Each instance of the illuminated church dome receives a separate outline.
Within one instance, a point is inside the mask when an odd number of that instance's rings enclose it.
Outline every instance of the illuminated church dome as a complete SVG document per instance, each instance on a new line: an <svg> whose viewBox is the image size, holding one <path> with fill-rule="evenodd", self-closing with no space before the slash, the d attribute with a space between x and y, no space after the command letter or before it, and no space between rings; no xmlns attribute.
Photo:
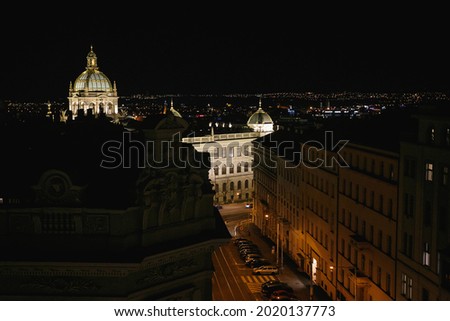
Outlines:
<svg viewBox="0 0 450 321"><path fill-rule="evenodd" d="M273 121L269 114L264 111L261 106L261 98L259 102L259 107L257 111L250 116L247 122L247 125L255 131L258 132L272 132L273 130Z"/></svg>
<svg viewBox="0 0 450 321"><path fill-rule="evenodd" d="M87 62L86 70L81 73L76 79L73 86L70 82L69 91L69 107L73 115L79 114L81 109L85 114L90 108L94 115L103 112L110 116L118 113L118 99L116 83L112 84L108 77L104 73L100 71L97 62L97 57L91 45L91 49L86 58Z"/></svg>
<svg viewBox="0 0 450 321"><path fill-rule="evenodd" d="M84 90L93 91L98 91L107 92L112 91L112 86L110 81L105 74L97 70L86 70L77 78L74 84L73 90L78 91Z"/></svg>

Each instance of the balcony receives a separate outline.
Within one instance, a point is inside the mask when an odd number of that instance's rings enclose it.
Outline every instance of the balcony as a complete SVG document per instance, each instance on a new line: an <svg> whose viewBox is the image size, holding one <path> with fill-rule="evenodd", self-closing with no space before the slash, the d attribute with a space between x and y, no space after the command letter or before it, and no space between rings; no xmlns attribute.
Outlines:
<svg viewBox="0 0 450 321"><path fill-rule="evenodd" d="M360 250L367 250L370 248L371 244L366 238L362 236L357 234L354 234L349 237L351 238L350 242L353 247L355 247Z"/></svg>

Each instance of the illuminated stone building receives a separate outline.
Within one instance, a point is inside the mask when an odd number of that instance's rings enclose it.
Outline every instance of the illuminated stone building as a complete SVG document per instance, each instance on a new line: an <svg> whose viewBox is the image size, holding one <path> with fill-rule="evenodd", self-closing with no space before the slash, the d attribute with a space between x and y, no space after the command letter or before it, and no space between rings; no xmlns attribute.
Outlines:
<svg viewBox="0 0 450 321"><path fill-rule="evenodd" d="M399 158L398 145L383 142L382 138L373 140L362 134L364 129L357 131L358 137L348 131L313 131L297 134L287 131L279 131L254 141L255 205L255 223L283 252L296 262L300 269L308 273L314 285L321 287L332 300L395 300L398 180ZM337 134L333 145L339 139L351 139L349 144L339 143L343 146L338 155L327 143L327 135ZM370 132L374 126L368 126L365 132ZM281 253L277 254L279 264L281 259ZM334 140L328 136L328 141Z"/></svg>
<svg viewBox="0 0 450 321"><path fill-rule="evenodd" d="M397 289L396 300L450 300L450 183L449 179L450 157L450 115L446 109L436 109L432 110L428 108L418 112L415 116L418 122L418 127L414 135L405 138L401 144L401 174L399 198L398 270L396 279Z"/></svg>
<svg viewBox="0 0 450 321"><path fill-rule="evenodd" d="M91 113L95 115L102 113L112 116L118 113L118 97L116 83L112 84L108 77L98 69L97 57L91 45L91 49L86 58L87 62L86 70L81 73L76 79L74 83L70 82L68 99L69 101L69 109L74 117L80 113L84 114Z"/></svg>
<svg viewBox="0 0 450 321"><path fill-rule="evenodd" d="M273 122L270 116L262 110L260 99L259 109L248 118L247 125L251 130L237 130L232 132L220 133L215 133L214 126L216 124L211 124L211 134L203 136L183 138L183 142L190 143L199 151L205 152L209 152L212 166L209 173L209 177L214 187L215 193L215 203L220 204L243 201L250 201L253 197L253 177L252 162L253 158L251 152L253 140L273 132Z"/></svg>

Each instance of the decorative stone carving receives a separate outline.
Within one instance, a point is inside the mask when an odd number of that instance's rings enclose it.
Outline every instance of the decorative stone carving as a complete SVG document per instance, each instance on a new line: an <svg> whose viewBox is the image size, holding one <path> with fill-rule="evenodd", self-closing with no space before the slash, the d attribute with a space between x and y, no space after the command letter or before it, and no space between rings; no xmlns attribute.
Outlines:
<svg viewBox="0 0 450 321"><path fill-rule="evenodd" d="M184 274L190 270L194 269L198 263L192 258L187 258L175 262L171 262L155 267L147 272L145 277L142 278L138 280L137 279L137 283L156 283L160 281L166 280L177 277Z"/></svg>
<svg viewBox="0 0 450 321"><path fill-rule="evenodd" d="M31 282L22 284L20 288L29 289L33 289L50 292L57 293L77 293L89 291L97 291L101 288L91 281L82 280L78 280L70 278L42 278L40 279L36 279Z"/></svg>
<svg viewBox="0 0 450 321"><path fill-rule="evenodd" d="M9 230L13 233L24 233L28 234L34 232L34 226L32 218L32 216L28 214L11 214L9 218Z"/></svg>
<svg viewBox="0 0 450 321"><path fill-rule="evenodd" d="M35 192L36 197L35 198L36 202L45 205L55 206L56 205L79 205L81 202L81 194L84 188L85 187L74 186L66 173L58 170L50 170L43 173L37 185L32 187Z"/></svg>
<svg viewBox="0 0 450 321"><path fill-rule="evenodd" d="M107 215L88 215L87 217L86 215L84 227L85 231L84 232L88 234L107 234L109 231L109 216Z"/></svg>

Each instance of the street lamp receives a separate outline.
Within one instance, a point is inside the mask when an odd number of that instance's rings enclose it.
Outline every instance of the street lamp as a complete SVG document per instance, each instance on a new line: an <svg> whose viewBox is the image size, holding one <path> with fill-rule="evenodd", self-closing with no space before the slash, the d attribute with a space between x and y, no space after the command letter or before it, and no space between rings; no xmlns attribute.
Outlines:
<svg viewBox="0 0 450 321"><path fill-rule="evenodd" d="M311 254L310 252L307 256L308 261L310 269L310 275L309 292L309 297L310 301L312 301L314 296L314 284L313 273L314 275L313 266L313 259Z"/></svg>
<svg viewBox="0 0 450 321"><path fill-rule="evenodd" d="M354 301L357 301L357 280L358 282L357 275L357 267L358 266L354 265L350 267L348 266L336 266L339 268L347 268L351 270L353 270L354 276ZM334 266L330 266L330 271L333 273L335 267Z"/></svg>
<svg viewBox="0 0 450 321"><path fill-rule="evenodd" d="M263 221L264 227L264 234L266 237L267 233L267 228L269 216L268 214L265 214L265 220Z"/></svg>

